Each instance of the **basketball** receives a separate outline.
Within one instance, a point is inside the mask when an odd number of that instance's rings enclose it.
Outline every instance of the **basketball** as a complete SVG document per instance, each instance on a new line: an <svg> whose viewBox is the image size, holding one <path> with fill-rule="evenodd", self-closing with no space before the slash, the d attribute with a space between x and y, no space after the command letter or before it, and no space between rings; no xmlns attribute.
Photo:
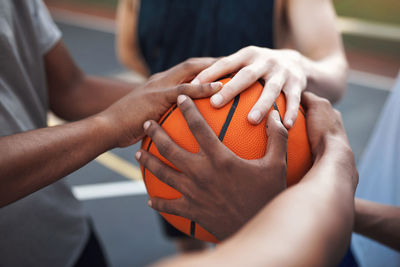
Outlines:
<svg viewBox="0 0 400 267"><path fill-rule="evenodd" d="M257 82L237 96L230 103L219 109L211 107L209 98L193 100L201 114L218 137L220 141L241 158L248 159L256 159L265 156L267 139L266 132L266 118L258 125L253 125L248 122L247 116L253 106L261 95L263 88L262 82ZM287 185L290 186L296 183L302 178L312 165L312 156L306 128L305 113L300 105L297 120L288 133L289 135L287 147ZM184 118L179 109L174 104L158 122L161 126L172 139L183 148L192 153L198 152L199 147L188 127ZM162 213L160 214L173 226L187 235L200 240L212 242L219 242L216 238L195 222L179 216ZM152 173L141 166L142 174L149 196L167 199L175 199L181 196L179 192L157 179ZM147 150L169 166L175 167L162 156L148 136L142 141L142 149ZM286 107L285 97L282 93L275 101L271 110L275 108L283 119ZM224 84L228 82L230 77L219 80Z"/></svg>

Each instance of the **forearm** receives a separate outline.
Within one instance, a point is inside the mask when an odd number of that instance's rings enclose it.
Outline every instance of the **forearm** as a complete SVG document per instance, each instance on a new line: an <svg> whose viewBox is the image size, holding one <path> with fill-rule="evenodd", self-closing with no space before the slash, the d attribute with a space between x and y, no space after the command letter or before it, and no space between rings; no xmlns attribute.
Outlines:
<svg viewBox="0 0 400 267"><path fill-rule="evenodd" d="M375 240L396 250L400 251L400 208L376 203L360 199L356 199L355 204L355 218L354 231L360 234Z"/></svg>
<svg viewBox="0 0 400 267"><path fill-rule="evenodd" d="M233 237L222 244L212 253L199 254L165 262L165 267L177 263L193 263L202 266L217 266L221 264L235 266L324 266L335 265L343 255L350 240L354 213L353 199L355 187L353 177L354 173L346 169L341 162L337 161L334 157L325 157L317 160L319 161L307 175L303 181L280 194L273 200L253 219Z"/></svg>
<svg viewBox="0 0 400 267"><path fill-rule="evenodd" d="M342 52L337 52L332 55L325 56L320 60L313 60L303 56L302 60L302 64L305 70L307 78L307 85L306 89L320 96L324 97L328 99L333 103L334 103L341 99L345 93L346 87L346 83L348 67L347 62Z"/></svg>
<svg viewBox="0 0 400 267"><path fill-rule="evenodd" d="M138 15L140 7L140 0L119 0L117 11L117 25L116 48L117 55L121 63L131 70L140 74L147 78L150 74L147 66L141 54L141 53L137 36L138 22Z"/></svg>
<svg viewBox="0 0 400 267"><path fill-rule="evenodd" d="M333 103L337 101L344 95L346 87L347 63L344 52L341 35L336 26L336 17L335 10L330 0L287 0L287 12L291 45L304 56L303 65L305 67L307 78L307 86L306 90L310 91L328 99Z"/></svg>
<svg viewBox="0 0 400 267"><path fill-rule="evenodd" d="M242 255L242 257L233 258L232 261L237 263L242 260L247 262L252 261L250 265L255 266L269 265L274 266L293 266L297 265L308 266L326 266L336 264L344 253L350 238L353 219L353 187L348 184L341 184L335 181L338 177L337 166L333 166L328 170L322 167L313 171L314 178L288 189L271 202L261 213L223 247L221 245L221 252L215 251L221 255L228 254L222 250L231 251L231 255Z"/></svg>
<svg viewBox="0 0 400 267"><path fill-rule="evenodd" d="M86 76L81 73L81 77L77 78L77 81L67 90L60 92L60 95L54 95L50 94L51 98L51 110L60 117L66 120L77 120L82 119L100 112L104 110L112 104L133 90L137 85L107 78L92 76Z"/></svg>
<svg viewBox="0 0 400 267"><path fill-rule="evenodd" d="M8 136L0 138L0 207L4 206L44 187L52 183L74 171L115 145L112 136L113 129L108 124L102 117L96 116L81 121L70 123L60 126L45 128Z"/></svg>

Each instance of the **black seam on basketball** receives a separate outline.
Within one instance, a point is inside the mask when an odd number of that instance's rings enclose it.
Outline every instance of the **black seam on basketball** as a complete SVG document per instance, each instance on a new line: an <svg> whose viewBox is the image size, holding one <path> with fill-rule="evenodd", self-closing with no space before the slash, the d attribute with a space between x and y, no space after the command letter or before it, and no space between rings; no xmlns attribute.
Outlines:
<svg viewBox="0 0 400 267"><path fill-rule="evenodd" d="M222 142L224 138L227 131L229 125L235 112L236 108L237 108L240 97L240 94L235 97L230 109L227 116L225 121L222 127L218 136L218 139Z"/></svg>
<svg viewBox="0 0 400 267"><path fill-rule="evenodd" d="M191 221L190 224L190 235L191 237L195 237L196 223L193 221Z"/></svg>
<svg viewBox="0 0 400 267"><path fill-rule="evenodd" d="M282 123L282 119L277 105L275 101L273 104L274 109L277 111L278 111L279 116Z"/></svg>
<svg viewBox="0 0 400 267"><path fill-rule="evenodd" d="M300 107L299 108L300 112L302 113L305 118L306 116L305 111Z"/></svg>
<svg viewBox="0 0 400 267"><path fill-rule="evenodd" d="M224 138L227 131L229 125L231 121L239 102L240 96L240 94L235 97L233 102L231 106L227 116L223 125L218 136L218 139L222 142ZM195 238L196 224L194 221L191 221L190 228L190 235L194 238Z"/></svg>
<svg viewBox="0 0 400 267"><path fill-rule="evenodd" d="M279 116L282 123L282 118L281 118L279 110L277 105L275 101L273 104L274 109L277 111L278 111ZM287 163L287 151L286 153L286 165Z"/></svg>
<svg viewBox="0 0 400 267"><path fill-rule="evenodd" d="M172 113L172 112L176 110L177 106L176 103L173 107L168 113L162 120L160 123L160 126L164 125L163 124L166 120ZM149 150L152 144L153 143L151 139L150 140L149 144L146 150L146 151L150 151ZM146 168L143 168L143 177L145 183L145 174Z"/></svg>
<svg viewBox="0 0 400 267"><path fill-rule="evenodd" d="M264 80L260 79L258 79L257 82L263 86L265 85L265 84ZM306 116L306 115L304 111L301 107L300 105L299 110L303 115L305 118ZM279 112L277 108L275 101L274 103L274 109L278 111ZM282 117L281 120L282 122Z"/></svg>

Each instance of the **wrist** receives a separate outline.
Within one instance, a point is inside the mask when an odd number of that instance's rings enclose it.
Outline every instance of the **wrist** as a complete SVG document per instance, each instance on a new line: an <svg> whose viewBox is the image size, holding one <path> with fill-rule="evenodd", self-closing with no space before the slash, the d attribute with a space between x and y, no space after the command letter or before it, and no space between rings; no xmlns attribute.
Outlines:
<svg viewBox="0 0 400 267"><path fill-rule="evenodd" d="M102 112L102 113L97 114L87 119L92 124L94 128L93 131L95 131L97 136L101 136L101 141L105 147L106 150L109 150L118 147L119 127L118 128L115 122L114 122L110 116L108 116L106 112Z"/></svg>

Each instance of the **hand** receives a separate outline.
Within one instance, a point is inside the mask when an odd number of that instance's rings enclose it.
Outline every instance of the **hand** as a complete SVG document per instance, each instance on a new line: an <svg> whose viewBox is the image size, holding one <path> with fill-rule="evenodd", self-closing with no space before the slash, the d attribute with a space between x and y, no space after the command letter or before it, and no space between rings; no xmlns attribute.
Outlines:
<svg viewBox="0 0 400 267"><path fill-rule="evenodd" d="M210 104L217 108L224 106L238 94L247 88L259 79L263 79L265 82L264 89L260 97L249 113L248 118L249 122L255 124L259 124L267 114L274 101L279 95L282 90L285 94L287 102L287 107L284 119L284 124L287 129L291 128L296 120L302 91L304 91L307 85L307 77L301 54L294 50L284 49L279 50L250 46L240 50L232 55L222 58L206 69L200 72L192 82L192 84L198 84L213 81L227 74L237 72L230 82L225 85L221 91L212 96Z"/></svg>
<svg viewBox="0 0 400 267"><path fill-rule="evenodd" d="M338 146L341 148L347 148L351 151L343 124L340 112L332 107L329 101L324 98L319 97L310 92L304 92L302 96L302 104L306 111L307 130L312 151L314 157L317 157L323 153L327 148L333 148Z"/></svg>
<svg viewBox="0 0 400 267"><path fill-rule="evenodd" d="M158 159L144 150L140 150L136 155L138 161L162 181L179 191L183 195L180 199L169 200L152 198L149 203L151 207L159 211L182 216L197 222L220 240L225 239L236 231L262 208L269 201L286 187L286 149L288 134L286 128L281 124L278 112L273 110L268 117L267 126L268 140L265 157L255 160L246 160L237 156L219 141L216 135L208 125L190 98L182 95L178 97L178 105L199 145L199 152L195 154L188 152L173 142L161 127L154 121L149 121L144 124L145 132L153 141L161 155L171 162L180 172L164 164Z"/></svg>
<svg viewBox="0 0 400 267"><path fill-rule="evenodd" d="M328 172L328 166L334 166L332 165L340 166L340 170L343 174L342 177L351 177L351 180L346 180L346 182L352 182L354 191L358 183L358 173L357 171L353 153L349 144L341 116L340 112L333 108L328 100L317 96L310 92L304 92L302 96L302 104L306 111L307 130L312 151L314 158L314 165L309 173L313 171L314 166L318 165L317 162L324 156L328 163L324 164L325 172Z"/></svg>
<svg viewBox="0 0 400 267"><path fill-rule="evenodd" d="M145 121L150 119L158 121L161 117L176 101L178 94L186 94L194 98L200 98L209 96L219 90L222 86L221 82L217 82L200 85L181 84L190 80L200 71L213 63L216 60L212 58L199 58L197 59L190 59L166 71L153 75L145 84L134 90L129 94L111 106L99 116L106 119L115 138L117 146L124 147L135 143L144 137L143 127L142 126Z"/></svg>

